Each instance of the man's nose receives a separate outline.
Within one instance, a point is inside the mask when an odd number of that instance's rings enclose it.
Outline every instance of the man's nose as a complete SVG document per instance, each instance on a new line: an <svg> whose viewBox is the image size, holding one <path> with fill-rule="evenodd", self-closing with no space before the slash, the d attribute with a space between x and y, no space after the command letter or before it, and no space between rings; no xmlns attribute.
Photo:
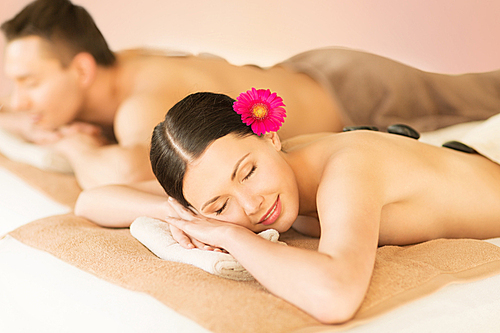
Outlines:
<svg viewBox="0 0 500 333"><path fill-rule="evenodd" d="M13 110L20 111L26 111L30 109L31 105L31 103L29 97L24 93L18 89L14 88L14 90L11 96L10 101L10 105Z"/></svg>

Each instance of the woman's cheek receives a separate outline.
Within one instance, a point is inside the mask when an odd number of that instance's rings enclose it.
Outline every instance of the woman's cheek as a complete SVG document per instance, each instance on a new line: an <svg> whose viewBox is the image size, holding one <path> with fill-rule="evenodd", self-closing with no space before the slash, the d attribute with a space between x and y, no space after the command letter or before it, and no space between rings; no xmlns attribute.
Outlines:
<svg viewBox="0 0 500 333"><path fill-rule="evenodd" d="M243 214L241 212L235 205L230 205L232 206L228 208L225 215L224 213L221 220L227 222L231 223L235 223L241 225L247 220Z"/></svg>

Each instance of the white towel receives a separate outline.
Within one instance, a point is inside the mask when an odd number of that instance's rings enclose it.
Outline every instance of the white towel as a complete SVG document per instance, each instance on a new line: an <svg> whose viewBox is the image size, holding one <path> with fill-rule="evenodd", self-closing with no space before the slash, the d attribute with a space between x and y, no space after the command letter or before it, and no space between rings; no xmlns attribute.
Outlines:
<svg viewBox="0 0 500 333"><path fill-rule="evenodd" d="M43 170L68 173L72 173L73 171L68 161L62 156L58 154L50 148L28 142L17 136L5 130L0 129L0 152L8 158L12 160L28 164Z"/></svg>
<svg viewBox="0 0 500 333"><path fill-rule="evenodd" d="M423 133L419 141L439 146L448 141L458 141L474 149L479 153L496 163L500 164L500 114L491 117L486 120L460 124L441 129L431 132Z"/></svg>
<svg viewBox="0 0 500 333"><path fill-rule="evenodd" d="M169 224L160 220L148 217L139 217L130 225L130 231L132 235L158 257L165 260L190 264L202 269L209 273L230 279L243 281L253 279L252 275L230 254L212 251L208 251L199 249L188 249L184 248L173 239L170 231ZM270 241L287 245L282 242L278 242L279 234L275 229L269 229L258 234L260 236Z"/></svg>
<svg viewBox="0 0 500 333"><path fill-rule="evenodd" d="M420 140L418 141L437 146L440 146L444 143L450 141L459 141L467 133L484 122L484 121L478 121L462 123L439 129L434 131L421 133Z"/></svg>
<svg viewBox="0 0 500 333"><path fill-rule="evenodd" d="M499 164L500 164L500 113L488 119L479 125L467 132L459 141L474 149L482 155Z"/></svg>

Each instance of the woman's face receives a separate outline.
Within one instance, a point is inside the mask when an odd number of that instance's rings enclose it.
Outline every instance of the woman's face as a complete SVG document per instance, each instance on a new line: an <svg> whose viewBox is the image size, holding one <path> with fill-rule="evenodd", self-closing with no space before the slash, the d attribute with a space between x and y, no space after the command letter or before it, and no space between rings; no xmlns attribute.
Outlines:
<svg viewBox="0 0 500 333"><path fill-rule="evenodd" d="M283 157L280 142L276 133L270 133L260 138L253 135L241 138L231 134L221 138L212 143L200 157L188 165L184 179L184 195L187 201L202 215L208 217L241 225L255 232L259 232L271 228L284 232L290 228L298 215L299 204L298 189L293 171Z"/></svg>

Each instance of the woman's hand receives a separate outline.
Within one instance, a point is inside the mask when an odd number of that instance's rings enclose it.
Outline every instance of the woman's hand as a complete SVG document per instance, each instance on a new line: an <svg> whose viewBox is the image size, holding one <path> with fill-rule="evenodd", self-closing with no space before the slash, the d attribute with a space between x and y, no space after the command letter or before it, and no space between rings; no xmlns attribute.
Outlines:
<svg viewBox="0 0 500 333"><path fill-rule="evenodd" d="M201 242L194 238L189 236L182 230L169 223L170 225L170 230L173 238L183 247L189 249L197 248L205 250L212 251L223 252L223 249L215 248L211 246ZM173 217L167 217L167 223L169 219L173 219Z"/></svg>
<svg viewBox="0 0 500 333"><path fill-rule="evenodd" d="M179 217L168 217L164 220L170 224L172 236L182 246L186 248L196 248L221 252L226 252L222 249L222 245L220 239L222 239L223 230L227 230L232 224L208 218L195 214L191 211L185 208L172 198L169 197L168 201L171 206L176 212Z"/></svg>

